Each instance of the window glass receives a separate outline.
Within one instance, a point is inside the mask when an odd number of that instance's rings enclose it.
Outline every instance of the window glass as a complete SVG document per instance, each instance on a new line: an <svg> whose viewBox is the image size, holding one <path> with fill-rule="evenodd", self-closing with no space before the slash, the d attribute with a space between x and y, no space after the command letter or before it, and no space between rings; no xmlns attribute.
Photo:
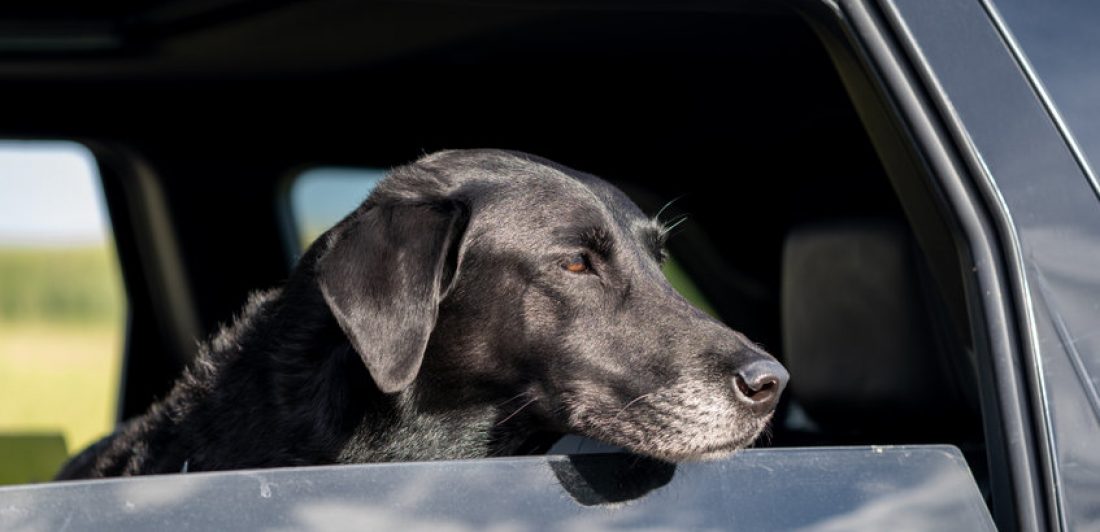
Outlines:
<svg viewBox="0 0 1100 532"><path fill-rule="evenodd" d="M303 250L321 234L357 207L362 202L385 175L385 170L373 168L353 168L319 167L303 172L295 178L290 190L290 198L295 234L295 243Z"/></svg>
<svg viewBox="0 0 1100 532"><path fill-rule="evenodd" d="M66 450L78 451L112 430L115 422L125 317L125 301L118 264L94 158L86 148L76 143L0 141L0 483L48 480L66 456Z"/></svg>

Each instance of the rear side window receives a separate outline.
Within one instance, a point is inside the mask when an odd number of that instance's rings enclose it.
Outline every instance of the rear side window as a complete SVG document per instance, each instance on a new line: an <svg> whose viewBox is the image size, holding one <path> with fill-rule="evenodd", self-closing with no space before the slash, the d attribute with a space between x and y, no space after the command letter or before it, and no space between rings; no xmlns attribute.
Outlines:
<svg viewBox="0 0 1100 532"><path fill-rule="evenodd" d="M0 484L48 480L70 451L79 450L111 431L115 423L126 305L110 224L105 209L99 174L92 154L80 144L64 142L24 142L0 141Z"/></svg>
<svg viewBox="0 0 1100 532"><path fill-rule="evenodd" d="M293 223L291 240L297 248L292 250L295 254L305 249L321 234L353 210L364 200L385 175L386 170L375 168L317 167L303 172L294 178L289 193L291 219Z"/></svg>

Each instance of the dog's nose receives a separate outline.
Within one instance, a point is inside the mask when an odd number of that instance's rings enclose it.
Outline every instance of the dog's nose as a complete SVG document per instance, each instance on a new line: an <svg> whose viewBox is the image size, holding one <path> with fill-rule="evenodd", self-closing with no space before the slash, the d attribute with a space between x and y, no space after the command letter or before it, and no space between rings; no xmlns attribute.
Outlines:
<svg viewBox="0 0 1100 532"><path fill-rule="evenodd" d="M751 362L740 368L734 378L734 386L737 396L747 402L752 410L759 414L764 414L774 408L789 379L789 374L783 366L773 360L764 359Z"/></svg>

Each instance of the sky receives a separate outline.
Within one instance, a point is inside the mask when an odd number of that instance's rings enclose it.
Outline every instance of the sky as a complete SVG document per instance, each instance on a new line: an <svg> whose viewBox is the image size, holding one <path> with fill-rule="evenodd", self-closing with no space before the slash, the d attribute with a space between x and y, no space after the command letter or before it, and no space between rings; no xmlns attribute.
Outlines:
<svg viewBox="0 0 1100 532"><path fill-rule="evenodd" d="M92 155L85 147L72 142L36 141L0 141L0 246L50 246L93 245L105 242L109 232L98 175Z"/></svg>

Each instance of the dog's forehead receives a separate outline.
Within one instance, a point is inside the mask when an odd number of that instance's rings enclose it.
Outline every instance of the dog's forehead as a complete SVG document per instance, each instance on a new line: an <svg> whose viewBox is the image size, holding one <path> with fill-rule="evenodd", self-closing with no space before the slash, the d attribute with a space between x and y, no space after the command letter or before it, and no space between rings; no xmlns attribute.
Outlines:
<svg viewBox="0 0 1100 532"><path fill-rule="evenodd" d="M603 235L604 240L635 249L631 256L652 256L660 246L660 225L648 217L619 189L600 178L534 155L498 150L450 150L427 155L408 167L397 169L388 181L380 185L389 195L416 197L422 189L435 190L438 195L462 201L469 208L471 216L467 230L476 242L495 245L497 249L529 249L533 246L547 248L574 243L588 235Z"/></svg>
<svg viewBox="0 0 1100 532"><path fill-rule="evenodd" d="M560 222L568 222L590 225L607 225L627 229L645 220L641 212L624 196L613 195L609 185L602 186L595 178L584 180L552 171L536 175L526 175L516 179L502 180L492 191L481 198L483 212L498 217L511 218L515 224L548 227Z"/></svg>
<svg viewBox="0 0 1100 532"><path fill-rule="evenodd" d="M467 192L467 199L475 203L476 210L513 227L549 228L564 223L583 223L616 227L631 234L654 224L622 191L600 178L533 155L495 150L463 150L434 154L425 159L428 164L445 173Z"/></svg>

